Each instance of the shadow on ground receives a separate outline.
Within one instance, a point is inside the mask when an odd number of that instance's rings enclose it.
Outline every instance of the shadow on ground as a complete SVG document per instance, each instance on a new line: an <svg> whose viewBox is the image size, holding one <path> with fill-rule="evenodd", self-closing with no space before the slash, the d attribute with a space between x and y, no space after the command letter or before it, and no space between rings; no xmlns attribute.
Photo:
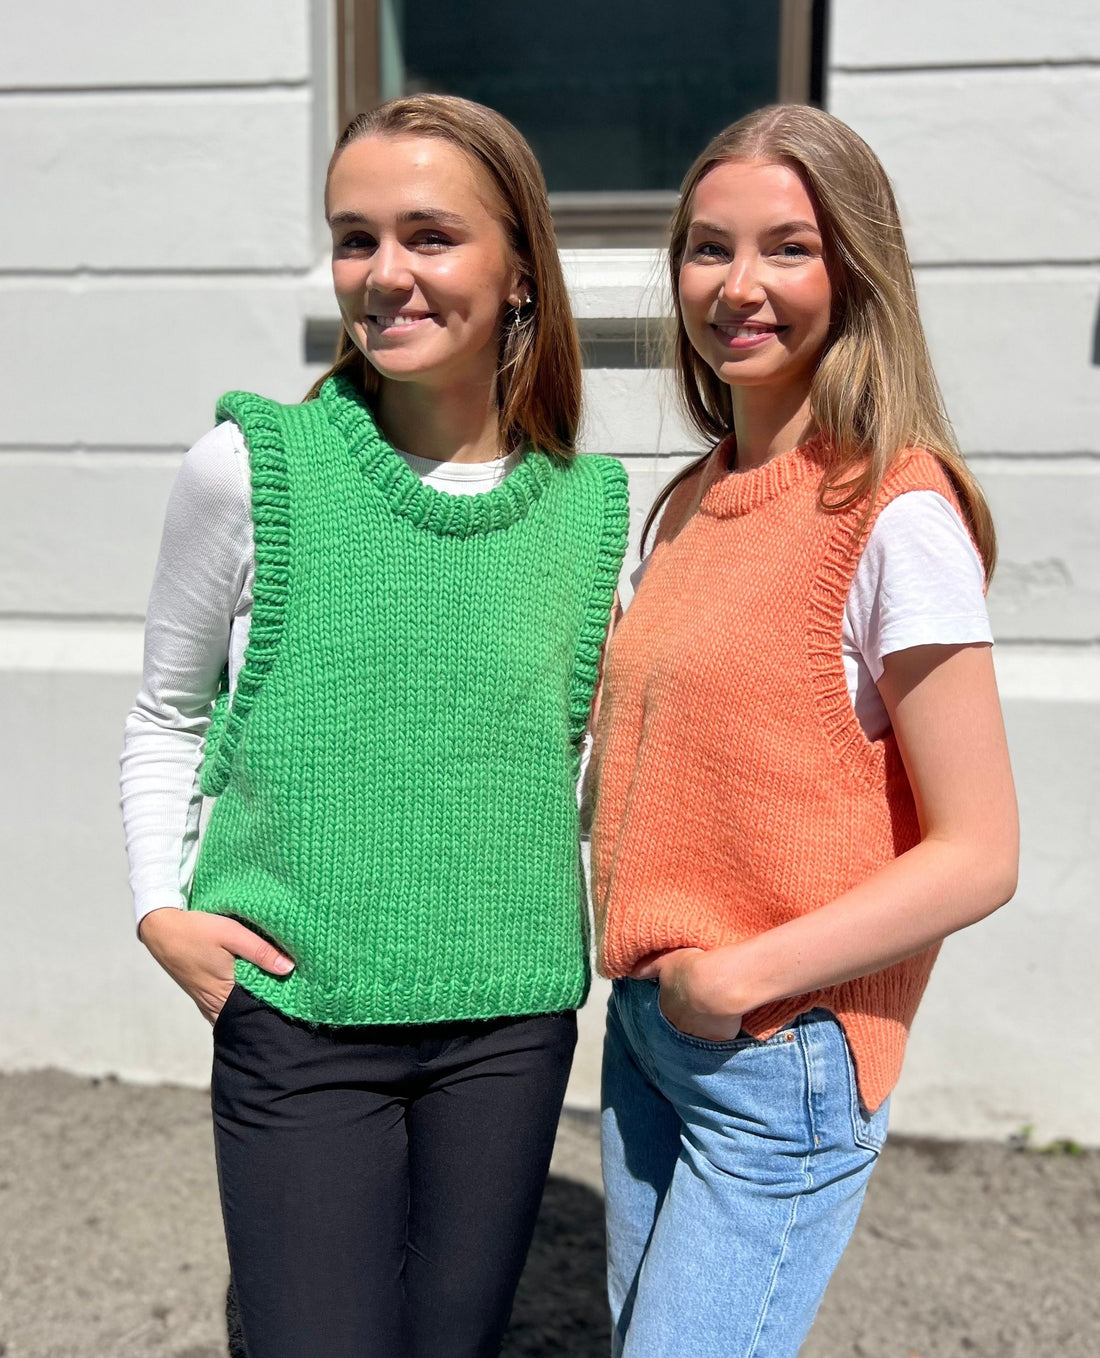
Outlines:
<svg viewBox="0 0 1100 1358"><path fill-rule="evenodd" d="M547 1185L535 1239L518 1293L502 1358L542 1358L549 1355L568 1355L572 1358L605 1358L611 1344L604 1281L604 1246L603 1201L590 1187L552 1176Z"/></svg>
<svg viewBox="0 0 1100 1358"><path fill-rule="evenodd" d="M546 1187L535 1237L518 1293L501 1358L549 1358L553 1355L567 1355L571 1358L604 1358L609 1350L609 1329L604 1286L604 1238L602 1198L586 1186L551 1175ZM247 1358L240 1334L231 1287L225 1303L229 1358ZM204 1350L193 1358L209 1358Z"/></svg>

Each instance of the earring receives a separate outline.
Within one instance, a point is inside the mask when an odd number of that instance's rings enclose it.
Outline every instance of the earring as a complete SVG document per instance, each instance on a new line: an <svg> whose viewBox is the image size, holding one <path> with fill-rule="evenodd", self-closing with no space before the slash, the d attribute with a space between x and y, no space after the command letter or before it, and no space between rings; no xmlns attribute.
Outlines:
<svg viewBox="0 0 1100 1358"><path fill-rule="evenodd" d="M532 300L529 296L520 300L512 309L511 324L511 329L514 334L518 332L530 317L530 312L526 317L523 314L524 309L533 305Z"/></svg>

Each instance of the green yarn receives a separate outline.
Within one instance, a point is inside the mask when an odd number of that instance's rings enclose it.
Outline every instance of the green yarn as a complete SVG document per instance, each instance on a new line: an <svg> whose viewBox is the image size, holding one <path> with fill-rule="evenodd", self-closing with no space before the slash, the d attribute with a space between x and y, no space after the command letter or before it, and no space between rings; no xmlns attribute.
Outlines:
<svg viewBox="0 0 1100 1358"><path fill-rule="evenodd" d="M287 1014L318 1024L413 1023L556 1011L581 1004L588 985L587 912L579 860L575 777L611 603L626 542L626 474L615 459L585 456L566 463L530 450L500 486L479 496L451 496L424 485L381 435L353 384L339 377L326 382L317 401L286 407L243 392L223 397L217 415L240 424L250 449L256 571L250 638L232 701L208 736L201 788L217 798L197 865L190 907L237 917L282 945L296 960L295 972L283 980L239 959L237 981Z"/></svg>

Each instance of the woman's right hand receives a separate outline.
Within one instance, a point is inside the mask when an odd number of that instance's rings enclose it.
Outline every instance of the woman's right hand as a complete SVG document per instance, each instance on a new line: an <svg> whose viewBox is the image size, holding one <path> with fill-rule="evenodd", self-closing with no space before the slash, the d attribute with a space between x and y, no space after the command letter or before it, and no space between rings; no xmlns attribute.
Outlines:
<svg viewBox="0 0 1100 1358"><path fill-rule="evenodd" d="M214 1023L234 984L234 962L240 956L276 976L285 976L293 970L294 962L270 943L237 921L223 915L165 907L146 914L139 924L139 937L157 961L194 1001L208 1022Z"/></svg>

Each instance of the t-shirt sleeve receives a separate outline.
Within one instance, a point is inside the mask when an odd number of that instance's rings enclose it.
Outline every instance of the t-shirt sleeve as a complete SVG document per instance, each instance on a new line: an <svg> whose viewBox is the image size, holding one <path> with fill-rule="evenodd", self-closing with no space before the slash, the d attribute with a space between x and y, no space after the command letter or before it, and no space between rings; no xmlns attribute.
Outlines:
<svg viewBox="0 0 1100 1358"><path fill-rule="evenodd" d="M895 497L879 514L857 567L848 598L845 623L876 684L883 672L883 656L921 644L991 644L993 639L984 594L984 573L980 557L957 511L945 497L933 491L912 491Z"/></svg>

